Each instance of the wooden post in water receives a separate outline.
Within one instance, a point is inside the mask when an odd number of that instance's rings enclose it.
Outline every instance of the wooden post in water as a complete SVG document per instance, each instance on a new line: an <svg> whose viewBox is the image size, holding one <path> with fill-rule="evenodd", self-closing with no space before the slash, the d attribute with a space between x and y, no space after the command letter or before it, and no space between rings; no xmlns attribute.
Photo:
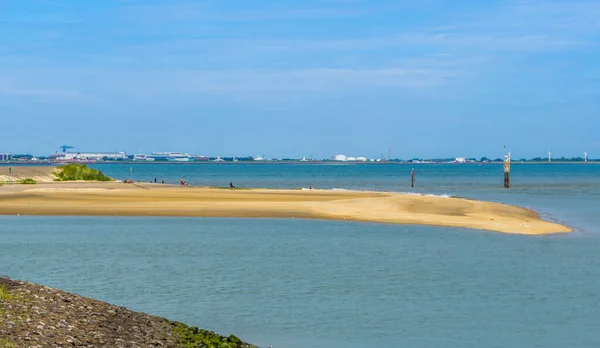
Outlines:
<svg viewBox="0 0 600 348"><path fill-rule="evenodd" d="M412 168L411 173L411 187L414 188L415 178L415 172L414 168Z"/></svg>
<svg viewBox="0 0 600 348"><path fill-rule="evenodd" d="M506 156L505 154L504 165L504 186L505 188L509 188L510 186L510 151Z"/></svg>

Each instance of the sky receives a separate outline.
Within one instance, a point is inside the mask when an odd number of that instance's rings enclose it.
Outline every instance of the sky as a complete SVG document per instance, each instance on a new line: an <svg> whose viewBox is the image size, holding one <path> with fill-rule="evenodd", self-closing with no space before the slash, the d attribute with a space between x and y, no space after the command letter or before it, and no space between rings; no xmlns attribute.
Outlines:
<svg viewBox="0 0 600 348"><path fill-rule="evenodd" d="M389 148L394 158L502 157L505 145L515 158L552 156L600 156L600 1L594 0L251 0L143 0L0 0L0 152L50 154L66 143L81 151L120 151L148 153L154 151L181 151L200 155L328 158L336 154L386 158Z"/></svg>

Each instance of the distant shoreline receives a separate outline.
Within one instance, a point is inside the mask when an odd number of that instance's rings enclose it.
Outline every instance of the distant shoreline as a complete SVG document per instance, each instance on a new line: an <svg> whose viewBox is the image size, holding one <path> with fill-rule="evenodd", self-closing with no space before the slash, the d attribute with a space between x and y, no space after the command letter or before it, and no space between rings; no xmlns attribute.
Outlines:
<svg viewBox="0 0 600 348"><path fill-rule="evenodd" d="M62 162L40 161L22 161L0 162L0 167L7 166L58 166L71 163L81 163L91 165L103 164L126 165L162 165L166 164L179 165L206 165L210 164L221 165L234 165L245 164L260 165L273 164L284 165L288 164L301 165L309 165L313 164L322 165L451 165L462 166L485 165L503 165L502 161L478 162L459 163L443 162L419 163L391 161L371 162L367 161L363 162L359 161L288 161L281 160L277 161L187 161L183 162L175 161L98 161ZM578 161L554 161L550 162L538 161L511 161L511 165L515 166L522 165L554 165L559 164L563 165L567 164L572 165L600 165L600 161L593 160L588 162Z"/></svg>

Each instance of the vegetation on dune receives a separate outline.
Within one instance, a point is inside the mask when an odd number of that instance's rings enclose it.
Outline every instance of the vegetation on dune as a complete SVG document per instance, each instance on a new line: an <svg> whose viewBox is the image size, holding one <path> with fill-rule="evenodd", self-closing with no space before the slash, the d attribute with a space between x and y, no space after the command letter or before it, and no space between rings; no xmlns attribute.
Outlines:
<svg viewBox="0 0 600 348"><path fill-rule="evenodd" d="M58 167L55 174L57 178L55 181L75 181L79 180L88 181L112 181L113 179L105 175L101 171L94 169L90 168L84 164L69 164Z"/></svg>
<svg viewBox="0 0 600 348"><path fill-rule="evenodd" d="M34 179L30 178L27 178L17 181L18 184L35 184L37 183Z"/></svg>
<svg viewBox="0 0 600 348"><path fill-rule="evenodd" d="M178 338L180 346L188 348L239 348L243 347L243 342L233 334L228 337L222 336L210 331L200 329L196 327L191 327L181 323L177 323L173 329L175 334Z"/></svg>

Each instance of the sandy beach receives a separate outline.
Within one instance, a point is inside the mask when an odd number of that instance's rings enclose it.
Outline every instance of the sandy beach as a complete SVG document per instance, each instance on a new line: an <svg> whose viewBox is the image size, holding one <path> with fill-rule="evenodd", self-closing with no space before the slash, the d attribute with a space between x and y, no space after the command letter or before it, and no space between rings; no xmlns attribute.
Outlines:
<svg viewBox="0 0 600 348"><path fill-rule="evenodd" d="M390 193L313 190L283 190L261 189L233 190L228 189L184 187L155 184L142 184L72 182L68 183L43 183L35 185L5 185L0 188L0 215L118 216L228 217L251 218L303 218L458 227L477 229L500 232L537 235L542 234L570 232L570 227L542 220L537 213L523 208L502 204L457 198Z"/></svg>
<svg viewBox="0 0 600 348"><path fill-rule="evenodd" d="M12 175L9 175L9 166L0 166L0 183L12 181L17 181L29 178L34 180L38 182L51 182L56 178L53 174L56 168L57 167L51 166L12 166Z"/></svg>

